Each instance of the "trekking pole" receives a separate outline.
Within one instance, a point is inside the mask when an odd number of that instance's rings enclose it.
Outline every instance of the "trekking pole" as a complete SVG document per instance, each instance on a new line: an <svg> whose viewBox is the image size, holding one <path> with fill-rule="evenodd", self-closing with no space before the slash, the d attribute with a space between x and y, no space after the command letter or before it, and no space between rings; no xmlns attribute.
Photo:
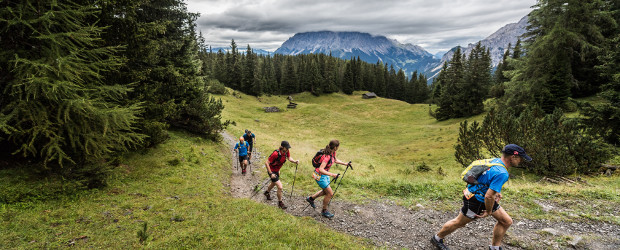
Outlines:
<svg viewBox="0 0 620 250"><path fill-rule="evenodd" d="M347 166L344 173L343 174L335 190L334 189L334 193L332 197L328 203L328 207L335 197L335 195L342 181L342 180L348 169L349 168L353 169L351 165L351 161L350 160L348 164L347 162Z"/></svg>
<svg viewBox="0 0 620 250"><path fill-rule="evenodd" d="M294 188L296 178L297 168L298 164L296 163L295 173L294 177L294 181L292 187L291 194L289 195L289 199L291 199Z"/></svg>
<svg viewBox="0 0 620 250"><path fill-rule="evenodd" d="M330 187L328 186L338 178L333 178L335 179L331 179L327 186ZM311 205L309 204L301 211L303 212ZM323 190L324 192L324 189Z"/></svg>
<svg viewBox="0 0 620 250"><path fill-rule="evenodd" d="M269 177L266 182L262 185L260 189L252 191L254 192L252 196L251 195L250 199L254 197L255 195L259 193L259 191L263 189L271 179ZM258 188L258 185L256 185L255 188L255 190L257 186Z"/></svg>

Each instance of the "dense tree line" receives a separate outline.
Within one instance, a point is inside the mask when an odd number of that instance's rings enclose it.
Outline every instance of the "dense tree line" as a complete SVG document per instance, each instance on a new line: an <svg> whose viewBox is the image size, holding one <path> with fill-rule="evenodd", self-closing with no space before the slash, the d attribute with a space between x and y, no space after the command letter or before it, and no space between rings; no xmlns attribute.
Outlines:
<svg viewBox="0 0 620 250"><path fill-rule="evenodd" d="M322 54L309 54L292 56L276 54L272 55L256 55L248 44L244 54L240 52L234 40L232 40L230 48L226 53L220 50L216 52L204 47L200 57L203 61L206 74L228 87L251 95L274 94L289 94L307 91L317 95L341 91L347 94L351 94L355 91L362 90L375 92L378 96L401 100L411 103L423 103L429 98L430 89L427 83L427 78L421 73L413 72L409 78L402 70L396 71L393 67L382 63L370 64L355 58L345 60Z"/></svg>
<svg viewBox="0 0 620 250"><path fill-rule="evenodd" d="M0 152L40 162L48 169L58 167L74 174L107 159L113 154L129 148L149 147L167 139L167 127L178 127L206 137L213 137L226 123L221 122L220 115L223 105L207 95L195 28L197 14L189 13L181 0L103 1L44 1L25 0L0 2L0 105ZM89 173L97 172L99 167L84 170Z"/></svg>
<svg viewBox="0 0 620 250"><path fill-rule="evenodd" d="M518 42L511 54L507 51L495 74L492 95L499 99L481 125L462 123L455 155L458 161L464 165L470 160L480 158L487 154L496 154L501 144L518 143L526 148L534 156L535 161L525 166L540 174L558 174L585 173L593 171L613 154L620 140L620 46L620 5L617 1L603 0L539 0L530 15L530 20L523 47ZM605 101L594 105L583 102L573 102L571 98L589 96L597 94ZM577 107L584 116L567 118L563 113L567 111L577 111Z"/></svg>
<svg viewBox="0 0 620 250"><path fill-rule="evenodd" d="M437 120L444 120L452 118L466 117L482 113L484 110L483 100L487 97L492 80L491 69L491 59L489 50L487 49L478 42L469 55L462 54L460 46L456 49L451 60L445 64L433 85L435 94L434 102L439 106L434 114Z"/></svg>
<svg viewBox="0 0 620 250"><path fill-rule="evenodd" d="M590 96L601 91L601 86L610 80L599 67L605 64L604 57L610 53L613 35L618 29L618 25L612 13L617 12L615 1L603 0L589 0L585 1L571 0L539 0L530 15L528 31L525 35L525 56L519 58L511 63L515 72L508 72L510 76L509 86L506 90L509 96L507 100L512 105L535 104L540 105L546 113L552 113L556 107L566 108L570 97L579 97Z"/></svg>

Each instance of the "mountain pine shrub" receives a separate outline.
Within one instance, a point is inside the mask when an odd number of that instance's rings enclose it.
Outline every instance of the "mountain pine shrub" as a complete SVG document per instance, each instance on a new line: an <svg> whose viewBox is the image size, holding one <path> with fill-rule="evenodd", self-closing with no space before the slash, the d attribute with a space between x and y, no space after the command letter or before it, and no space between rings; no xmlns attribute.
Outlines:
<svg viewBox="0 0 620 250"><path fill-rule="evenodd" d="M576 173L588 173L594 171L611 156L605 143L577 118L567 118L558 108L552 114L545 114L540 107L532 108L528 107L519 115L515 117L515 111L509 108L498 110L493 108L485 118L481 126L474 122L470 127L467 122L461 123L460 134L457 142L455 156L458 162L467 167L473 160L490 157L500 157L503 146L512 143L517 144L525 148L527 153L532 157L534 161L523 163L526 168L538 174L551 175L566 175Z"/></svg>

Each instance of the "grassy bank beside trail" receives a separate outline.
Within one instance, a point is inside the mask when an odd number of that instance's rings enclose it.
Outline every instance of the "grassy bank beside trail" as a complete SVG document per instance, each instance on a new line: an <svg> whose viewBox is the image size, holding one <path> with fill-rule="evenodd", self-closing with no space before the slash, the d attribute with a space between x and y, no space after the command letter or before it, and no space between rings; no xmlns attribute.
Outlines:
<svg viewBox="0 0 620 250"><path fill-rule="evenodd" d="M368 243L356 238L335 232L310 218L300 218L291 216L274 207L261 204L245 199L233 199L228 195L229 191L223 184L230 181L230 163L228 145L208 141L178 132L171 132L172 138L156 148L128 155L121 160L122 164L114 170L107 188L99 190L63 192L60 182L33 177L27 178L22 170L0 169L0 187L3 197L15 193L17 189L32 190L30 194L20 194L25 197L20 203L0 203L0 249L15 248L56 248L70 246L120 249L129 247L227 249L249 248L266 249L299 247L304 248L366 248ZM146 222L148 239L141 244L137 235ZM50 197L35 197L36 191Z"/></svg>
<svg viewBox="0 0 620 250"><path fill-rule="evenodd" d="M360 91L350 96L338 93L316 97L308 93L293 95L297 109L286 109L286 96L265 96L258 98L241 94L218 96L226 104L222 117L235 121L236 125L227 129L236 136L242 136L244 129L251 129L256 136L258 150L265 156L278 147L281 140L288 140L292 146L291 153L293 158L300 160L295 188L299 194L309 194L319 189L311 177L311 157L332 139L338 139L341 143L338 158L344 161L353 160L354 170L347 171L336 199L347 199L360 202L370 199L388 198L412 209L418 203L436 208L453 210L460 205L459 197L464 186L459 176L463 168L454 160L454 146L457 140L459 123L466 119L454 119L438 122L429 115L429 105L423 104L410 105L404 102L381 98L362 100ZM511 169L512 179L503 187L504 199L502 203L508 212L515 217L573 219L577 220L583 218L620 223L619 208L620 203L620 176L606 177L583 177L590 185L580 184L571 186L539 183L541 177L526 173L521 169ZM286 189L290 190L295 170L294 164L287 163L282 170L282 180ZM283 111L278 113L265 113L263 107L276 106ZM332 172L343 173L345 168L339 165L332 168ZM467 119L471 121L482 121L483 114ZM543 211L543 202L555 208L548 211Z"/></svg>

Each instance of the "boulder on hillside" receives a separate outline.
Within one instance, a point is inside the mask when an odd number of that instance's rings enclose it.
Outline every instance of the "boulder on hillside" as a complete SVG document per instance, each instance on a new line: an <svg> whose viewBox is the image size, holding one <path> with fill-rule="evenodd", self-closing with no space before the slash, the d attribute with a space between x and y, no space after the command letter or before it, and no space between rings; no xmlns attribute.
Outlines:
<svg viewBox="0 0 620 250"><path fill-rule="evenodd" d="M274 112L280 112L280 109L277 107L274 106L270 107L264 107L262 108L266 111L265 112L269 113Z"/></svg>

